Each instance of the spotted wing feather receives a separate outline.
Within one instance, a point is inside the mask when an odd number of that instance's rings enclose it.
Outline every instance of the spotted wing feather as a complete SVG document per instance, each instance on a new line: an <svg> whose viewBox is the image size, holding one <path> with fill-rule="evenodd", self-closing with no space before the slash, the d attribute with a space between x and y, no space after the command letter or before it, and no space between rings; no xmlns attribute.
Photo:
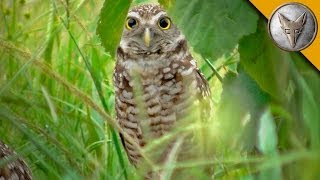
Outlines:
<svg viewBox="0 0 320 180"><path fill-rule="evenodd" d="M29 180L33 179L30 171L24 160L18 157L16 160L15 157L17 157L17 154L13 151L7 145L0 141L0 163L2 160L6 160L9 162L6 164L3 165L5 166L0 166L0 180L18 180L16 179L25 180Z"/></svg>

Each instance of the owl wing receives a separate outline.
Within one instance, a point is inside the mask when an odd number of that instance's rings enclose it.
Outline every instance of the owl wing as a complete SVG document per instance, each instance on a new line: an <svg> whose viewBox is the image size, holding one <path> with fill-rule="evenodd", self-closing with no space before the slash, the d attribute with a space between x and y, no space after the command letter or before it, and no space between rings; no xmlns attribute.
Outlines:
<svg viewBox="0 0 320 180"><path fill-rule="evenodd" d="M196 98L200 101L200 105L202 116L205 115L204 117L201 117L201 119L206 120L210 119L209 118L211 113L211 109L213 104L210 97L211 93L210 88L208 82L205 77L197 66L197 64L195 60L190 53L189 55L187 55L185 59L179 62L180 67L182 67L183 71L179 74L189 74L187 73L191 67L192 70L193 68L193 78L195 78L197 91L195 95L197 96ZM186 75L181 75L185 78L187 78Z"/></svg>
<svg viewBox="0 0 320 180"><path fill-rule="evenodd" d="M208 144L208 140L207 140L211 130L210 127L211 120L213 115L213 103L211 99L211 93L210 88L208 82L205 77L200 71L198 68L196 71L196 78L199 91L198 96L199 101L200 99L200 104L201 122L202 124L200 133L201 135L200 143L202 147L202 154L206 156L210 154L210 145Z"/></svg>
<svg viewBox="0 0 320 180"><path fill-rule="evenodd" d="M30 170L24 160L20 158L17 158L17 159L11 162L9 162L2 167L0 167L0 179L20 179L31 180L32 178L32 176ZM12 156L17 156L16 153L1 141L0 142L0 160L4 159L9 158Z"/></svg>
<svg viewBox="0 0 320 180"><path fill-rule="evenodd" d="M200 71L197 67L196 72L196 76L197 86L199 91L198 95L198 99L200 100L201 107L200 107L202 112L202 116L201 118L205 121L209 120L209 119L212 114L211 112L212 108L212 104L213 104L210 97L211 95L210 87L209 86L208 82L205 77Z"/></svg>
<svg viewBox="0 0 320 180"><path fill-rule="evenodd" d="M203 74L203 72L202 74L198 68L196 69L196 73L197 87L198 87L200 91L199 96L200 99L203 99L210 96L211 94L210 88L208 82Z"/></svg>

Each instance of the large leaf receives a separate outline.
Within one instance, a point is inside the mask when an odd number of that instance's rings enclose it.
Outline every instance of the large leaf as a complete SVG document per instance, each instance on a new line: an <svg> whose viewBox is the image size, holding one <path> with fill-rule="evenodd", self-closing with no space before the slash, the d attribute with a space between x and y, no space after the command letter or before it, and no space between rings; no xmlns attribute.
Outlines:
<svg viewBox="0 0 320 180"><path fill-rule="evenodd" d="M296 67L295 71L297 83L301 90L302 98L302 104L301 108L302 108L303 119L305 124L307 128L306 132L310 135L310 144L312 148L320 148L320 114L319 110L320 102L320 96L316 95L320 92L320 74L318 70L306 59L301 55L297 53L291 55Z"/></svg>
<svg viewBox="0 0 320 180"><path fill-rule="evenodd" d="M262 115L260 119L260 123L258 135L258 146L260 151L264 154L269 154L267 155L273 154L277 152L277 137L275 124L272 116L269 110L266 110Z"/></svg>
<svg viewBox="0 0 320 180"><path fill-rule="evenodd" d="M289 80L289 61L291 61L291 57L289 53L282 50L275 46L268 35L267 31L267 27L266 23L260 19L257 32L251 35L247 36L241 40L239 46L240 58L240 62L245 71L258 83L263 90L267 92L271 95L276 99L282 101L285 96L285 89L287 88Z"/></svg>
<svg viewBox="0 0 320 180"><path fill-rule="evenodd" d="M200 0L192 0L188 1L184 0L161 0L160 2L165 6L169 6L169 14L173 17L174 21L182 31L195 51L208 58L214 59L234 49L240 39L245 35L255 32L258 18L257 14L247 1L243 0Z"/></svg>
<svg viewBox="0 0 320 180"><path fill-rule="evenodd" d="M101 42L107 52L109 52L113 57L115 54L115 52L118 45L119 44L122 33L124 22L131 3L131 0L105 0L105 1L100 13L100 16L96 33L99 35Z"/></svg>

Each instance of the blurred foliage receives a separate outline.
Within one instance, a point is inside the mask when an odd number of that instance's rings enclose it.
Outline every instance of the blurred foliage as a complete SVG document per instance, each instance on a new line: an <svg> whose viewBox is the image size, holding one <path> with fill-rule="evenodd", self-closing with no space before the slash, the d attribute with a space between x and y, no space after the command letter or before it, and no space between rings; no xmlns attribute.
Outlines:
<svg viewBox="0 0 320 180"><path fill-rule="evenodd" d="M0 139L9 144L25 157L36 179L139 179L139 172L130 165L119 143L114 122L114 92L112 84L112 75L114 64L114 54L120 39L124 20L129 7L136 4L155 2L154 0L136 0L132 2L128 0L111 1L69 0L48 1L32 0L9 0L0 2ZM202 171L204 167L214 167L214 177L228 179L318 179L320 175L320 114L319 110L320 102L320 73L301 54L282 51L273 44L268 35L266 28L266 20L245 0L203 0L199 1L171 0L159 0L185 35L195 57L209 81L215 106L213 120L209 127L211 131L207 139L207 144L215 148L215 153L197 161L166 164L169 169L166 177L170 177L172 168L178 167L187 169L187 177L210 178Z"/></svg>
<svg viewBox="0 0 320 180"><path fill-rule="evenodd" d="M280 50L272 43L272 41L268 35L267 29L267 25L264 21L260 21L258 27L257 32L251 35L245 37L240 41L239 46L239 51L241 60L241 64L246 72L257 82L262 89L270 94L274 98L282 102L285 101L285 93L284 89L288 87L290 76L290 64L291 59L290 54L284 51ZM251 50L254 49L254 51Z"/></svg>
<svg viewBox="0 0 320 180"><path fill-rule="evenodd" d="M117 46L119 44L122 33L123 24L124 24L131 1L129 0L120 0L116 1L112 0L105 0L104 4L101 10L101 12L99 16L99 20L97 28L97 33L100 37L102 45L104 46L106 51L110 53L112 56L115 54Z"/></svg>
<svg viewBox="0 0 320 180"><path fill-rule="evenodd" d="M252 11L252 6L244 0L228 1L214 0L207 0L199 1L195 0L189 1L177 0L170 3L175 5L168 11L173 18L175 23L180 27L182 31L188 39L189 42L196 52L207 58L215 59L233 50L240 39L245 35L255 32L258 16L256 12Z"/></svg>

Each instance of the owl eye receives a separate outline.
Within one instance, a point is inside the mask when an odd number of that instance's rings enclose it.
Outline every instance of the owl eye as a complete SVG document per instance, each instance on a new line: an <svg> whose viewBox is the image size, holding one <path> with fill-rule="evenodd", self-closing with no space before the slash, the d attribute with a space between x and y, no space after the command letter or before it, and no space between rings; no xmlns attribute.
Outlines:
<svg viewBox="0 0 320 180"><path fill-rule="evenodd" d="M165 18L161 18L158 22L158 26L162 29L165 30L169 29L171 25L171 20L167 17L163 17Z"/></svg>
<svg viewBox="0 0 320 180"><path fill-rule="evenodd" d="M136 27L138 24L137 20L136 20L133 18L127 18L126 23L126 27L128 30L132 30L131 29Z"/></svg>

